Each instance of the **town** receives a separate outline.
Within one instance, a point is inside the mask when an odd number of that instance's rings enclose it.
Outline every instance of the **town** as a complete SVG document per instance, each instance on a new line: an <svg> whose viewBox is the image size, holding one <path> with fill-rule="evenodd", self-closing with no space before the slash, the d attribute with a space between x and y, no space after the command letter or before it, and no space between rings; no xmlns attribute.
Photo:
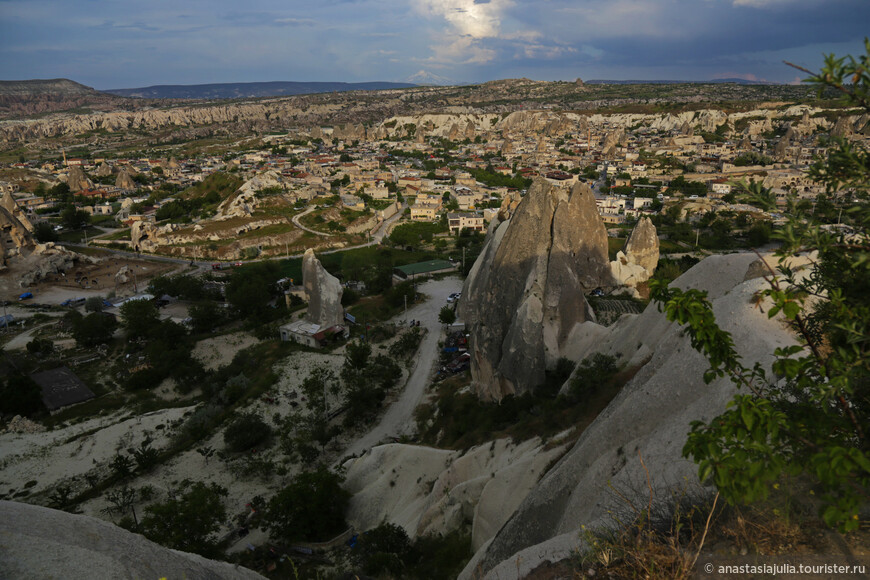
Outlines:
<svg viewBox="0 0 870 580"><path fill-rule="evenodd" d="M698 406L713 405L697 386L708 382L707 360L691 351L695 343L659 304L670 305L667 283L702 289L735 334L747 328L743 364L771 364L765 354L794 341L787 323L761 312L792 312L764 291L795 215L812 216L826 232L854 235L853 208L867 200L862 187L826 181L819 165L843 147L870 148L867 111L801 87L720 85L600 85L518 79L468 87L422 87L219 102L165 102L102 96L84 111L9 118L0 125L0 291L5 379L0 404L0 498L104 519L167 547L245 566L269 577L313 577L361 569L379 577L474 577L476 566L510 568L525 519L549 500L552 472L573 479L587 476L569 462L584 445L609 446L607 473L638 479L647 469L638 439L622 439L599 420L610 412L648 434L643 451L683 457L660 426L669 417L685 437ZM390 541L402 544L401 564L376 558ZM542 536L561 556L574 553L574 544L560 536ZM696 472L664 461L652 473L663 478ZM595 495L577 512L597 517L605 495ZM732 388L724 372L715 377L724 394ZM446 565L437 575L427 567L441 558ZM577 522L560 522L552 528L576 530ZM649 394L681 388L672 398Z"/></svg>

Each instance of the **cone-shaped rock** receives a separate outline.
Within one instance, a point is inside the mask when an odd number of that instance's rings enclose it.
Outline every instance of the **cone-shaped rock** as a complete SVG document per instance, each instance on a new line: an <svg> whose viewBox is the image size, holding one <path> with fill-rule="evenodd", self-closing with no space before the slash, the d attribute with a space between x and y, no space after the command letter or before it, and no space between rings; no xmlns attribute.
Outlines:
<svg viewBox="0 0 870 580"><path fill-rule="evenodd" d="M71 166L68 173L67 184L72 192L76 192L93 188L93 183L79 166Z"/></svg>
<svg viewBox="0 0 870 580"><path fill-rule="evenodd" d="M302 265L303 285L308 297L309 304L306 319L325 328L340 324L343 320L343 309L341 303L343 290L339 281L325 270L315 255L313 249L309 248L305 252Z"/></svg>
<svg viewBox="0 0 870 580"><path fill-rule="evenodd" d="M631 233L626 243L625 252L630 261L643 267L652 275L657 265L659 258L659 241L656 229L649 217L643 217L639 221Z"/></svg>
<svg viewBox="0 0 870 580"><path fill-rule="evenodd" d="M116 181L115 186L121 189L128 190L132 190L136 189L136 185L132 178L126 169L122 169L118 174Z"/></svg>
<svg viewBox="0 0 870 580"><path fill-rule="evenodd" d="M498 400L507 395L528 392L543 382L545 369L554 365L566 348L575 325L595 318L584 297L584 291L611 284L606 230L597 210L593 194L587 185L578 184L571 190L551 186L544 180L536 180L510 219L493 228L486 246L470 272L463 289L462 314L471 338L472 375L478 396L487 400Z"/></svg>

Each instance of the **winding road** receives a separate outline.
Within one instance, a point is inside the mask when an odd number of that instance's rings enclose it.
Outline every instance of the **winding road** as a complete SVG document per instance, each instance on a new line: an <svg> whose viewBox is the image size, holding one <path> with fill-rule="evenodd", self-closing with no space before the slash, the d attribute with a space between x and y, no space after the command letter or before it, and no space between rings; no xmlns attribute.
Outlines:
<svg viewBox="0 0 870 580"><path fill-rule="evenodd" d="M462 282L458 277L451 277L440 280L430 280L420 285L418 289L429 297L427 301L408 310L406 320L420 320L422 325L427 331L414 358L410 376L398 400L393 403L382 416L379 423L366 434L350 444L342 456L361 455L367 450L393 437L412 434L415 430L414 411L421 402L430 379L433 366L438 359L438 342L440 338L442 325L438 320L439 311L446 303L446 299L450 294L461 290Z"/></svg>

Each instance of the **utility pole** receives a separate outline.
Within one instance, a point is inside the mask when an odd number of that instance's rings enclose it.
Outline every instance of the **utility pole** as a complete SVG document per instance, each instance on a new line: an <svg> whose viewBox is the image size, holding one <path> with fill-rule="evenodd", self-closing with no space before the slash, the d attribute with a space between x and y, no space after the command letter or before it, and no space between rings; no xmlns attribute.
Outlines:
<svg viewBox="0 0 870 580"><path fill-rule="evenodd" d="M464 247L463 246L462 253L462 269L463 273L465 269L465 252L466 248Z"/></svg>
<svg viewBox="0 0 870 580"><path fill-rule="evenodd" d="M698 227L698 229L696 231L696 239L695 246L697 249L698 245L699 237L700 227Z"/></svg>

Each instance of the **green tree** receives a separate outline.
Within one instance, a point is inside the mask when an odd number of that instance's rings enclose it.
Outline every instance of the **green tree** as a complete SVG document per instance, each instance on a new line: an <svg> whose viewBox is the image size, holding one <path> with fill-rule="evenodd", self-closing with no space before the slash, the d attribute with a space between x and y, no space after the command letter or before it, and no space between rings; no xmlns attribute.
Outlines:
<svg viewBox="0 0 870 580"><path fill-rule="evenodd" d="M316 471L299 474L269 502L264 518L265 527L276 537L288 542L301 540L320 541L330 539L346 529L345 512L351 495L341 487L341 477L321 467Z"/></svg>
<svg viewBox="0 0 870 580"><path fill-rule="evenodd" d="M377 576L385 574L395 577L401 577L402 573L411 554L411 542L403 528L394 524L384 523L379 526L366 532L360 536L358 544L352 552L352 559L368 575Z"/></svg>
<svg viewBox="0 0 870 580"><path fill-rule="evenodd" d="M725 498L732 503L747 503L765 498L781 476L802 474L812 481L822 500L821 514L826 523L847 532L859 527L859 513L870 499L870 440L866 431L870 422L870 287L870 209L860 203L845 211L855 231L849 235L821 227L813 218L792 204L788 213L789 221L778 236L783 240L778 267L766 277L767 285L758 298L771 301L767 314L771 317L781 313L795 333L798 344L775 349L772 376L759 364L750 369L742 364L731 335L718 327L705 292L670 288L654 281L651 285L653 295L669 319L685 325L693 347L705 355L711 365L704 377L707 383L718 377L728 377L740 390L724 413L709 422L695 421L683 453L698 462L700 480L712 480ZM822 89L833 89L844 95L848 103L870 111L870 41L865 41L866 53L858 59L827 56L823 71L807 80ZM864 193L870 186L870 156L864 147L839 141L813 168L813 177L833 192L848 184ZM810 250L817 251L814 269L808 276L789 267L788 257Z"/></svg>
<svg viewBox="0 0 870 580"><path fill-rule="evenodd" d="M445 305L440 309L438 319L442 324L448 325L453 324L456 320L456 315L454 310L450 305Z"/></svg>
<svg viewBox="0 0 870 580"><path fill-rule="evenodd" d="M74 205L68 204L62 211L60 215L61 223L64 228L72 230L81 229L87 226L90 222L91 216L86 211L77 209Z"/></svg>
<svg viewBox="0 0 870 580"><path fill-rule="evenodd" d="M368 363L369 358L371 354L371 347L368 343L355 341L347 344L345 359L345 366L354 369L364 369Z"/></svg>
<svg viewBox="0 0 870 580"><path fill-rule="evenodd" d="M251 449L267 440L270 436L272 431L269 425L264 422L262 418L254 414L245 414L233 421L226 429L224 433L224 441L227 448L232 451L237 452L242 452Z"/></svg>
<svg viewBox="0 0 870 580"><path fill-rule="evenodd" d="M71 311L63 318L71 324L71 328L72 334L78 345L85 347L91 347L111 341L114 333L118 326L117 321L113 315L96 312L83 316L77 311Z"/></svg>
<svg viewBox="0 0 870 580"><path fill-rule="evenodd" d="M761 182L756 182L750 178L750 182L740 182L736 183L741 200L746 203L757 207L765 211L770 211L776 208L776 197L770 188L765 188Z"/></svg>
<svg viewBox="0 0 870 580"><path fill-rule="evenodd" d="M214 483L207 485L201 482L195 482L184 494L144 508L146 513L139 527L139 531L149 539L170 548L199 554L208 557L218 557L220 553L216 535L226 518L226 510L223 504L223 498L228 494L226 489Z"/></svg>
<svg viewBox="0 0 870 580"><path fill-rule="evenodd" d="M233 271L226 289L227 301L234 306L243 317L261 321L268 320L272 310L269 306L275 288L275 284L280 277L280 268L277 263L271 261L247 265L243 268L238 268Z"/></svg>
<svg viewBox="0 0 870 580"><path fill-rule="evenodd" d="M126 302L121 305L120 310L124 326L127 332L127 336L132 339L139 338L145 338L159 323L159 313L155 303L151 300L132 300Z"/></svg>
<svg viewBox="0 0 870 580"><path fill-rule="evenodd" d="M0 413L14 415L32 416L45 410L41 395L41 389L34 381L27 376L20 373L13 373L0 384Z"/></svg>
<svg viewBox="0 0 870 580"><path fill-rule="evenodd" d="M50 223L46 222L42 222L34 225L34 235L37 241L41 243L52 242L58 241L59 237Z"/></svg>
<svg viewBox="0 0 870 580"><path fill-rule="evenodd" d="M215 302L208 300L204 300L192 304L189 309L189 314L192 320L192 328L194 332L201 333L210 332L219 326L225 321L222 310Z"/></svg>

